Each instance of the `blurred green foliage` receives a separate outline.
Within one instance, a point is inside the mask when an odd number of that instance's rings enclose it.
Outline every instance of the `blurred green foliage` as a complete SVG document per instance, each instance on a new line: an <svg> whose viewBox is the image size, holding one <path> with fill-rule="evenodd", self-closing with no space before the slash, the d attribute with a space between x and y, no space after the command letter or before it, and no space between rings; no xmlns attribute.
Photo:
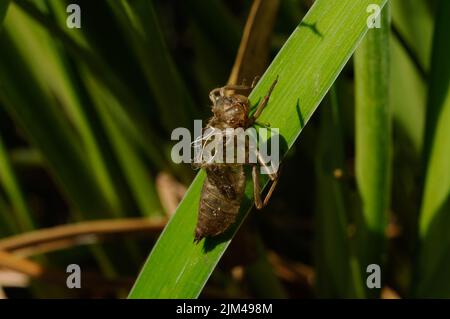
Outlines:
<svg viewBox="0 0 450 319"><path fill-rule="evenodd" d="M193 120L209 117L208 91L226 83L239 47L239 42L252 1L79 0L82 13L82 29L67 29L66 24L68 0L0 0L0 198L0 239L41 228L79 221L143 216L149 218L166 215L158 191L157 176L164 171L188 187L196 173L187 165L175 165L170 158L170 132L181 125L192 129ZM382 262L382 282L403 297L450 297L449 218L450 169L449 120L449 27L450 6L447 0L389 0L391 11L391 28L384 20L382 40L374 35L381 30L370 30L355 58L355 65L348 63L334 83L333 87L286 156L279 187L270 205L260 214L252 215L247 222L257 230L259 260L265 260L266 252L274 253L284 263L271 262L288 297L349 297L380 296L380 290L367 292L365 263ZM155 237L141 238L118 238L98 244L83 245L52 253L35 260L53 269L64 269L69 262L109 278L136 278L139 270L155 242ZM227 250L211 276L201 296L230 297L271 296L264 286L254 284L265 271L242 263L242 248L238 245ZM270 56L274 57L310 8L311 0L282 0L272 37ZM123 296L127 293L119 289L103 296L87 289L79 292L46 289L52 284L37 281L34 288L25 290L27 296L44 297L56 292L60 297L88 297ZM369 232L360 217L368 217L384 245L370 244ZM285 64L305 67L300 56L285 56ZM302 271L306 265L315 271L314 290ZM291 83L280 83L276 90L306 86L298 79ZM237 266L244 268L244 279L232 274ZM286 269L296 269L295 276L286 276ZM302 39L308 47L312 39ZM322 0L328 6L334 0ZM337 45L331 38L325 42ZM308 119L314 109L308 109Z"/></svg>

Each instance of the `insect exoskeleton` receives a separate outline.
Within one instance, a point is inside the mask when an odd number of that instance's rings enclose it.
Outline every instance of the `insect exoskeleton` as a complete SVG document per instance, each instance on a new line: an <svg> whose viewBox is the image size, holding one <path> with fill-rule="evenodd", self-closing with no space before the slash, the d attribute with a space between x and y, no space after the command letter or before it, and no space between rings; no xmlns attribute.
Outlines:
<svg viewBox="0 0 450 319"><path fill-rule="evenodd" d="M207 175L202 188L199 207L197 224L194 236L194 242L198 243L203 237L211 237L219 235L226 231L236 220L245 190L246 178L244 171L244 163L214 162L214 155L205 160L201 160L199 166L205 170ZM202 151L214 141L213 136L220 135L226 143L227 139L226 129L247 128L253 125L266 105L277 81L277 78L272 84L268 92L255 111L253 116L249 116L250 104L247 96L235 93L235 91L248 91L254 86L236 85L228 85L211 91L209 97L213 104L212 108L213 116L203 130L209 133L200 140ZM260 197L259 173L254 163L252 173L254 188L255 205L259 209L266 205L275 187L278 178L275 174L269 175L273 182L263 202ZM249 149L244 149L246 155Z"/></svg>

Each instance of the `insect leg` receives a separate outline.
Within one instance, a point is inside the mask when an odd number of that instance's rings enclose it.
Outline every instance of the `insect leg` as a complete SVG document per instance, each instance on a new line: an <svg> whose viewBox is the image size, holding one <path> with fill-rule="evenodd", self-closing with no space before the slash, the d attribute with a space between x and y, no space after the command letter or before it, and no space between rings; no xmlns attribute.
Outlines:
<svg viewBox="0 0 450 319"><path fill-rule="evenodd" d="M267 104L269 100L271 94L274 88L278 81L278 77L277 77L270 87L268 92L264 98L258 106L256 110L251 119L252 122L254 122L260 115Z"/></svg>
<svg viewBox="0 0 450 319"><path fill-rule="evenodd" d="M252 170L253 181L254 183L254 188L255 206L260 209L266 206L272 195L277 185L279 177L279 172L272 173L268 173L269 178L272 182L268 192L263 201L261 199L259 180L259 174L258 167L255 165ZM269 168L265 162L262 158L260 152L256 151L257 162L269 172Z"/></svg>
<svg viewBox="0 0 450 319"><path fill-rule="evenodd" d="M258 82L260 78L260 76L255 76L255 78L254 78L250 88L253 89L256 85Z"/></svg>
<svg viewBox="0 0 450 319"><path fill-rule="evenodd" d="M219 94L221 90L221 88L215 88L217 89L214 89L209 93L209 97L210 99L213 103L214 105L216 102L216 98L218 93Z"/></svg>
<svg viewBox="0 0 450 319"><path fill-rule="evenodd" d="M259 165L263 166L267 172L270 172L270 169L265 162L261 156L260 152L258 151L256 151L256 155ZM269 173L267 174L271 180L273 182L278 179L279 174L277 173Z"/></svg>
<svg viewBox="0 0 450 319"><path fill-rule="evenodd" d="M252 168L252 176L254 187L254 195L255 205L257 209L261 209L267 205L269 201L278 182L278 177L276 174L273 176L269 175L272 181L272 183L267 194L264 199L263 201L261 198L260 190L259 177L259 173L258 168L255 164Z"/></svg>

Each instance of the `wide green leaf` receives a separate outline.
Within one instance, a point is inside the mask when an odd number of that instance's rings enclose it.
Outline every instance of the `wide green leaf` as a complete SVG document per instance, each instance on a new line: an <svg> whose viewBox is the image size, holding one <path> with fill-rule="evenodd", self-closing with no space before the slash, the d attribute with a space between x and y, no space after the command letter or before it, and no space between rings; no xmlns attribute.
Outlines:
<svg viewBox="0 0 450 319"><path fill-rule="evenodd" d="M265 95L272 82L279 76L279 81L272 95L268 106L259 119L263 122L270 122L272 127L279 128L281 137L285 145L282 149L283 154L292 146L303 128L367 31L367 19L369 15L366 10L369 4L385 5L386 0L344 0L340 1L328 0L317 0L303 20L294 31L250 96L250 100L255 104ZM201 242L197 245L193 244L199 197L202 184L205 176L201 171L193 182L180 205L159 239L135 284L129 298L194 298L198 296L243 219L252 206L252 184L248 183L238 222L222 236Z"/></svg>
<svg viewBox="0 0 450 319"><path fill-rule="evenodd" d="M385 233L388 221L388 211L390 204L391 154L391 114L389 98L389 71L390 53L389 49L390 19L389 5L386 5L380 14L380 27L369 30L365 38L355 53L355 122L356 151L355 160L356 179L361 202L361 215L357 224L359 250L358 255L361 261L361 273L365 274L367 265L372 264L382 265L387 251Z"/></svg>

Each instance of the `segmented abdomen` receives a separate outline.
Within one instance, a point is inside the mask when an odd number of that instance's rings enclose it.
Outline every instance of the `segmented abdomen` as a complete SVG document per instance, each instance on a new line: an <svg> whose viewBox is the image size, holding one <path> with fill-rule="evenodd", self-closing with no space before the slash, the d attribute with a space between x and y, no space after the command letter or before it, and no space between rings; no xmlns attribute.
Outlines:
<svg viewBox="0 0 450 319"><path fill-rule="evenodd" d="M242 165L219 165L206 166L207 176L203 185L200 201L197 225L195 233L195 241L199 241L204 237L210 237L218 235L224 232L235 220L238 213L245 188L245 177L244 170Z"/></svg>

